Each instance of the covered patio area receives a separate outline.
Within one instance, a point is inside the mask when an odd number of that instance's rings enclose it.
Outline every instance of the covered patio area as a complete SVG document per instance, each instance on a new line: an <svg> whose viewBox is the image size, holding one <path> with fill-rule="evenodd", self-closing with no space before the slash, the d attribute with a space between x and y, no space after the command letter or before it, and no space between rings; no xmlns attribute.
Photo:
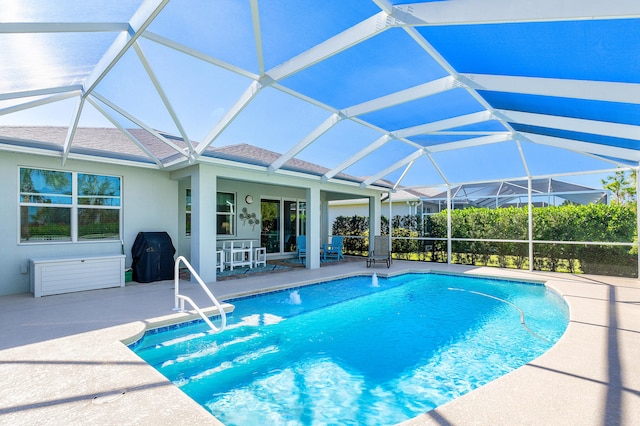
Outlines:
<svg viewBox="0 0 640 426"><path fill-rule="evenodd" d="M128 349L121 341L129 341L147 328L185 319L189 315L173 313L173 281L163 281L149 284L132 284L125 287L37 298L24 294L0 297L0 327L3 338L0 343L0 424L37 424L44 419L53 424L152 424L216 424L214 418ZM452 265L438 265L395 260L391 270L377 269L377 274L436 271L541 281L561 294L570 306L570 325L561 340L546 353L528 364L464 396L405 423L443 425L466 424L486 425L505 424L631 424L640 417L640 371L635 367L640 351L640 290L633 279L520 271ZM222 299L278 288L285 288L357 274L372 274L362 262L346 262L312 270L297 268L287 272L210 283L211 290ZM204 293L196 286L184 281L181 288L198 303L204 303Z"/></svg>

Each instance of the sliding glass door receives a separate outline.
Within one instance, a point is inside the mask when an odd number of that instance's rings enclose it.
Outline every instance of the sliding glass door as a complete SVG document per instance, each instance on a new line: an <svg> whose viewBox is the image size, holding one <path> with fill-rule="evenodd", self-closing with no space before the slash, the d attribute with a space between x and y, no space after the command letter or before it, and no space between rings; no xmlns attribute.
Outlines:
<svg viewBox="0 0 640 426"><path fill-rule="evenodd" d="M280 254L293 253L297 251L296 243L297 235L306 235L306 202L298 200L269 198L265 198L261 200L261 221L262 225L261 240L261 245L267 249L267 253L275 253Z"/></svg>
<svg viewBox="0 0 640 426"><path fill-rule="evenodd" d="M280 253L281 242L280 221L280 200L268 199L261 199L261 221L262 225L261 238L261 246L266 248L267 253Z"/></svg>

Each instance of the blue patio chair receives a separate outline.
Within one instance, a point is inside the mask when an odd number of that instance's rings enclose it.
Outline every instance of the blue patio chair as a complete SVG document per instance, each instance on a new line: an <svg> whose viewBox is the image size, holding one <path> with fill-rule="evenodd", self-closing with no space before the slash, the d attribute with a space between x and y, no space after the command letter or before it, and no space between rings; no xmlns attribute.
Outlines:
<svg viewBox="0 0 640 426"><path fill-rule="evenodd" d="M332 257L332 256L337 258L337 260L344 259L343 250L343 236L333 236L330 244L323 244L323 259L326 260L327 256Z"/></svg>
<svg viewBox="0 0 640 426"><path fill-rule="evenodd" d="M298 259L302 264L303 262L303 258L306 258L306 252L307 254L306 245L306 236L302 235L298 235L296 242L297 247Z"/></svg>

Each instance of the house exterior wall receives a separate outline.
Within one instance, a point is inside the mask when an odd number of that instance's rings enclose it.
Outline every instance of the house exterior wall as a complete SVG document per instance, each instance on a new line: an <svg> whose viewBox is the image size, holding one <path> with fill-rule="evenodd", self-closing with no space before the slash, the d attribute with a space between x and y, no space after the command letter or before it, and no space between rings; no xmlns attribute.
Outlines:
<svg viewBox="0 0 640 426"><path fill-rule="evenodd" d="M217 192L225 192L234 193L236 198L236 234L231 236L217 235L218 241L222 241L226 239L243 240L260 240L262 228L260 224L253 226L241 220L238 216L245 207L248 214L255 213L260 220L260 202L262 198L296 200L304 201L306 196L304 189L298 188L242 181L225 178L217 178ZM186 205L186 189L191 187L188 179L180 180L180 223L179 227L180 241L180 254L190 260L191 254L191 237L186 235L185 221ZM245 200L248 194L253 198L252 204L247 204Z"/></svg>
<svg viewBox="0 0 640 426"><path fill-rule="evenodd" d="M3 183L0 187L0 198L4 201L0 209L0 269L2 273L0 280L0 295L29 292L30 287L28 266L30 258L121 254L122 248L120 241L37 243L19 243L19 171L18 166L66 171L72 171L121 176L122 180L121 195L122 210L121 229L126 257L125 265L131 265L131 247L139 231L165 231L171 236L174 246L178 247L179 236L178 231L178 182L170 180L168 173L142 168L136 168L86 161L68 160L63 167L59 157L50 157L7 152L0 152L0 178Z"/></svg>
<svg viewBox="0 0 640 426"><path fill-rule="evenodd" d="M325 207L332 196L368 197L377 195L378 191L360 188L356 185L349 185L302 178L298 175L269 175L260 170L247 170L231 166L204 164L176 171L161 171L149 168L71 159L63 166L59 156L39 155L1 151L0 156L0 177L3 183L0 187L0 197L5 201L0 208L0 267L3 273L0 279L0 295L25 293L30 291L29 259L48 257L97 256L121 254L123 250L126 256L125 265L131 266L131 248L138 233L144 231L167 231L177 251L176 255L182 255L190 259L193 250L192 239L185 234L186 190L191 184L191 173L199 167L205 167L216 180L213 191L235 192L239 213L246 206L248 213L255 213L260 218L260 198L274 198L309 201L309 193L316 203L320 200L316 207L307 211L307 215L318 214L314 223L319 223L320 229L306 229L308 233L322 243L330 231L317 217L328 214ZM19 238L19 166L56 170L121 176L121 240L69 242L52 242L20 243ZM260 240L261 225L251 226L237 218L237 231L233 238ZM251 195L254 201L250 205L245 202L246 195ZM200 238L216 238L216 235L200 235ZM214 258L212 254L204 253L204 259ZM319 247L314 247L319 257ZM208 187L204 181L204 191Z"/></svg>
<svg viewBox="0 0 640 426"><path fill-rule="evenodd" d="M369 217L369 208L368 203L362 203L358 202L353 204L329 203L328 214L329 224L329 233L331 233L332 228L335 221L337 217L342 216L350 217L355 215ZM384 211L382 214L384 215Z"/></svg>

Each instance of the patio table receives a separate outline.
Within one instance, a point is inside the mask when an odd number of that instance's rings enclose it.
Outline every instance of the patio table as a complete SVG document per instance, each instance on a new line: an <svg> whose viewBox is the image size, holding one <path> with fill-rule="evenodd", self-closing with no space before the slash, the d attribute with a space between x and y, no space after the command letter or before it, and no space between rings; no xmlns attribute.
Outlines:
<svg viewBox="0 0 640 426"><path fill-rule="evenodd" d="M249 266L249 268L253 268L253 260L254 242L255 240L224 240L222 246L225 258L224 264L232 270L236 267L245 266Z"/></svg>

